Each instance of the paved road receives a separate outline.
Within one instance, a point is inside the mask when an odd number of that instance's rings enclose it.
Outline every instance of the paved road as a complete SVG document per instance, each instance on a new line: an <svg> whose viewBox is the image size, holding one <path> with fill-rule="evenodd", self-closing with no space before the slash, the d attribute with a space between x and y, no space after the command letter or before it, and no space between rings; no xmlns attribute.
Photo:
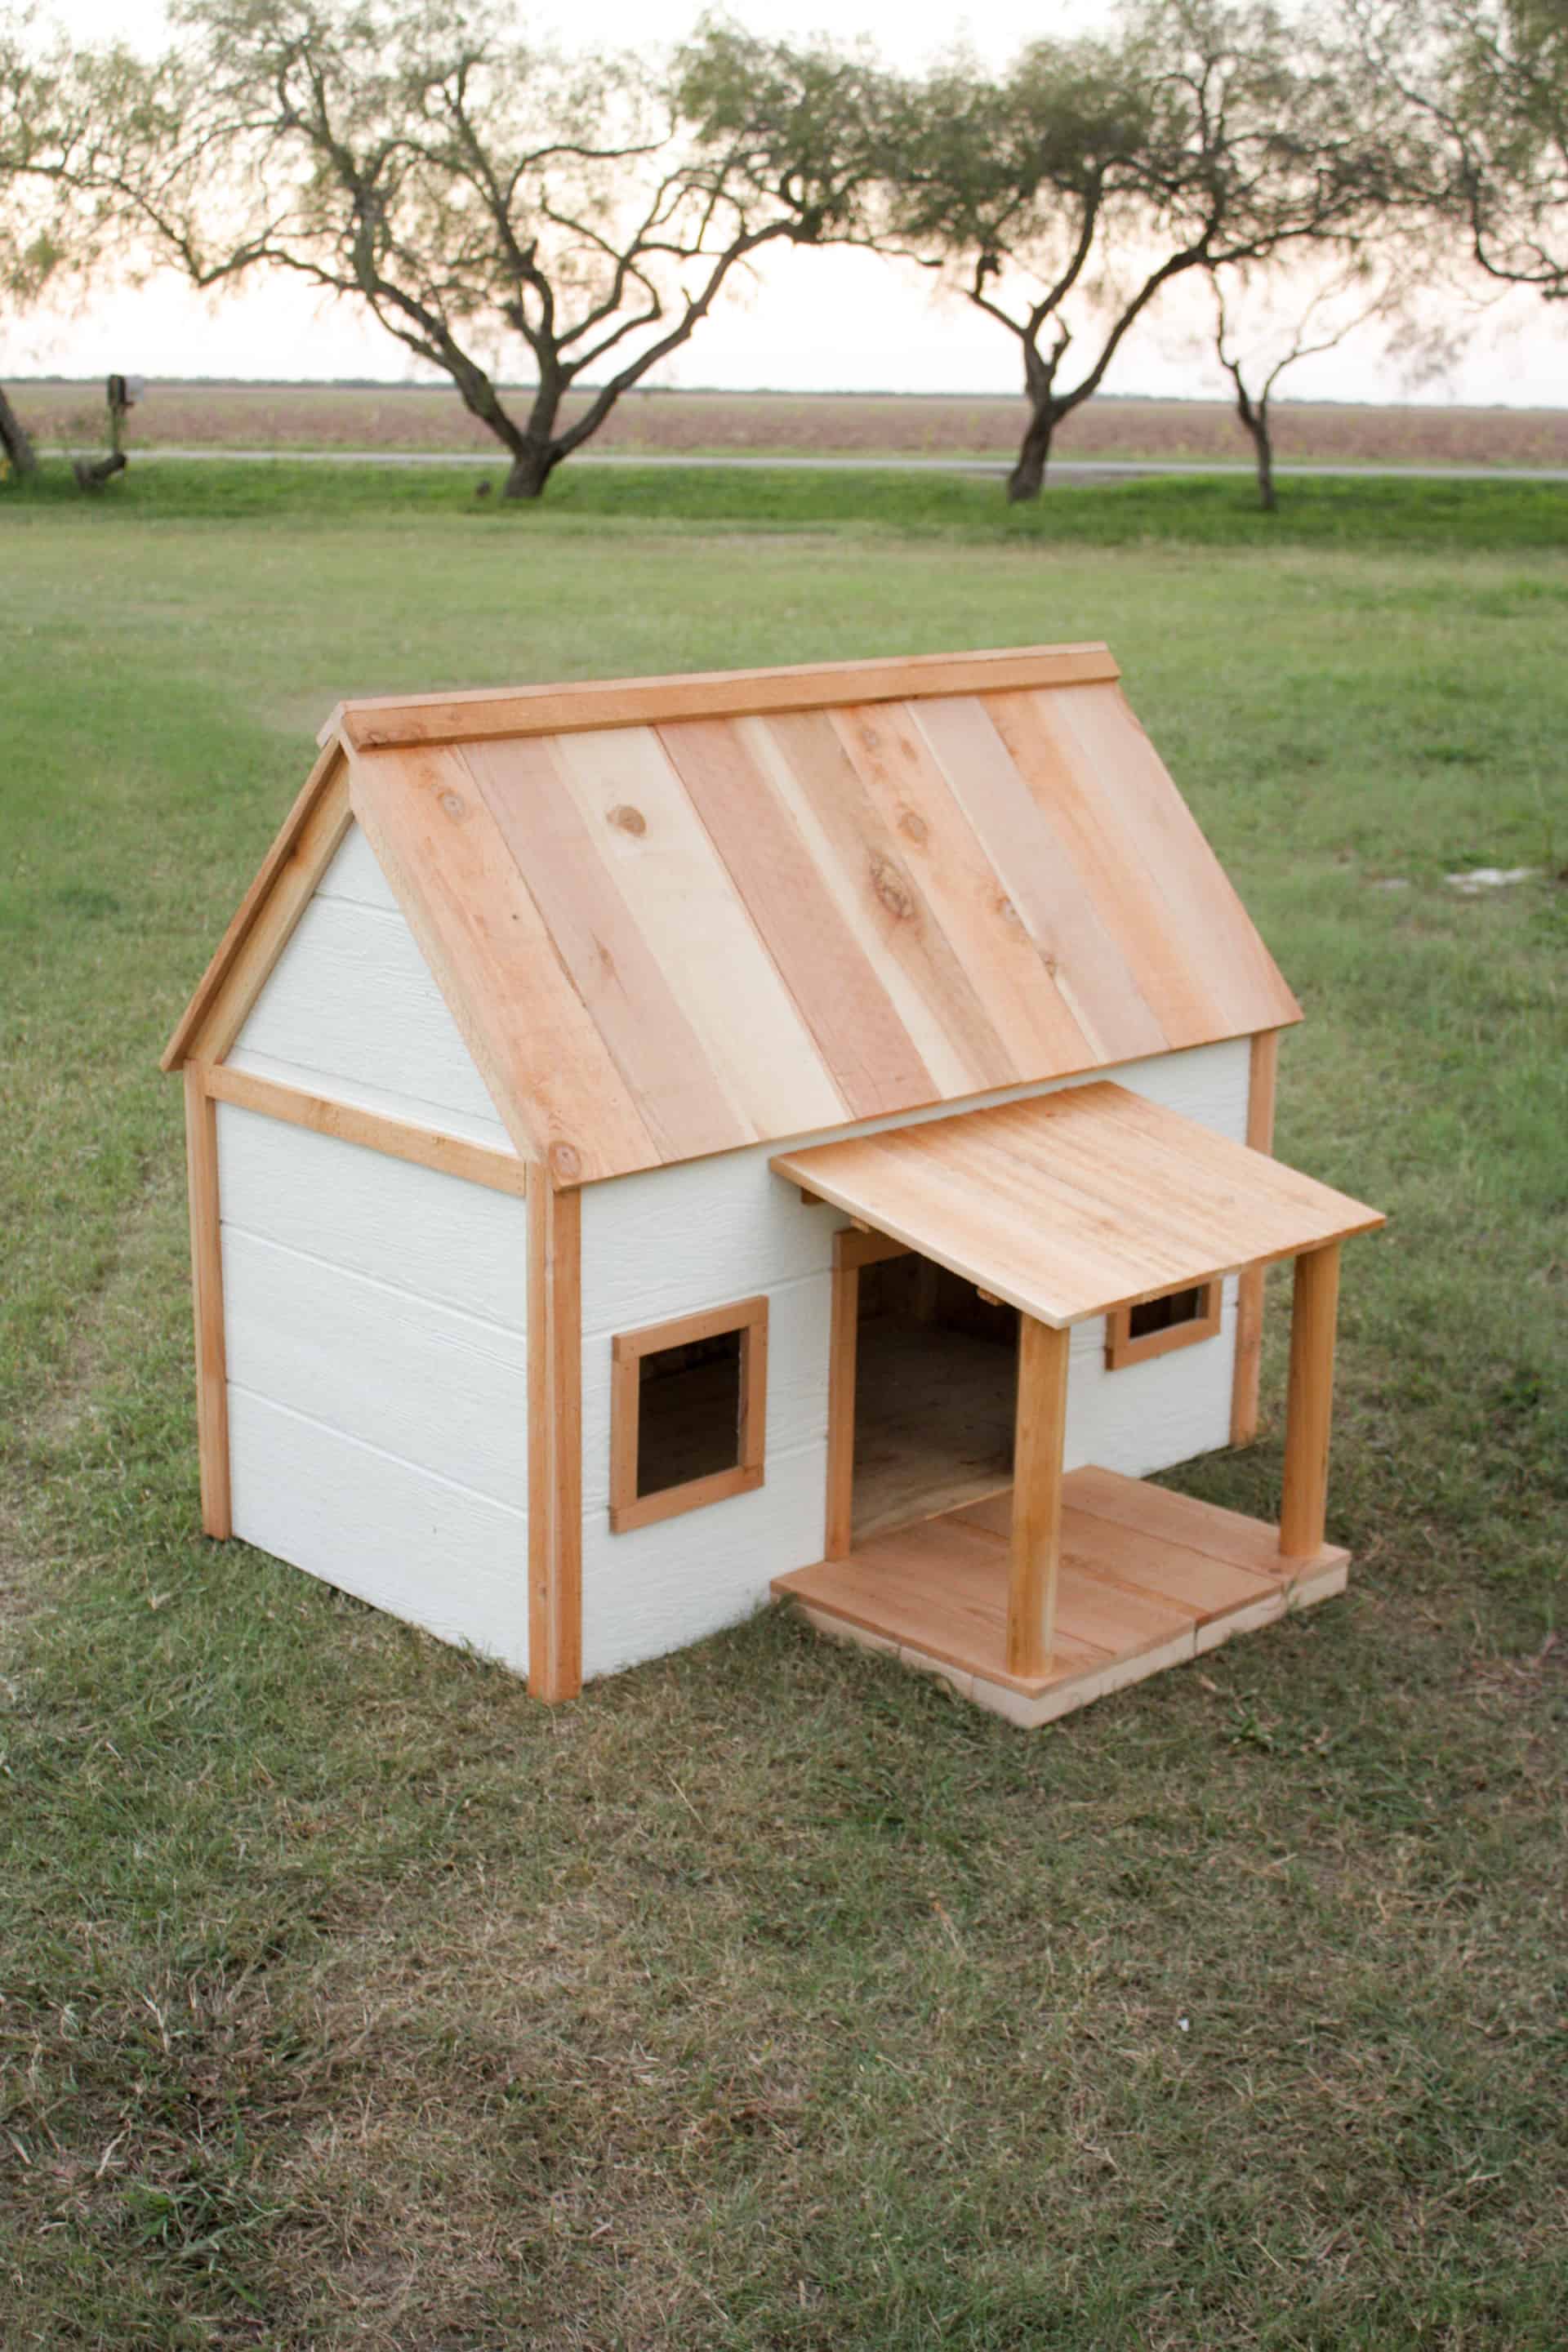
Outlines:
<svg viewBox="0 0 1568 2352"><path fill-rule="evenodd" d="M836 471L966 475L1003 478L1010 468L1007 460L949 457L761 456L757 455L659 455L584 450L566 461L572 465L732 470ZM258 450L203 446L137 448L130 453L136 463L164 459L242 462L362 463L392 466L506 467L505 456L499 452L402 452L381 450ZM1274 468L1279 478L1568 483L1568 468L1459 466L1404 466L1281 462ZM1254 469L1247 461L1051 460L1048 479L1062 484L1176 476L1250 478Z"/></svg>

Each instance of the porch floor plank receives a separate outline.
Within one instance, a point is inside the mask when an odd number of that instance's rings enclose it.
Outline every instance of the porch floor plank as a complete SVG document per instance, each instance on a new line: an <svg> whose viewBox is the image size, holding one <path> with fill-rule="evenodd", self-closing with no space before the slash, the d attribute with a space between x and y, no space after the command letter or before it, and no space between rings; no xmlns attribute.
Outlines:
<svg viewBox="0 0 1568 2352"><path fill-rule="evenodd" d="M859 1543L843 1561L825 1561L773 1580L774 1594L800 1604L819 1630L895 1650L908 1664L944 1675L963 1694L1022 1724L1043 1722L1280 1615L1343 1589L1350 1555L1329 1545L1310 1560L1282 1559L1276 1528L1103 1469L1085 1466L1065 1477L1056 1641L1045 1675L1025 1679L1007 1674L1005 1663L1011 1494L1006 1491Z"/></svg>

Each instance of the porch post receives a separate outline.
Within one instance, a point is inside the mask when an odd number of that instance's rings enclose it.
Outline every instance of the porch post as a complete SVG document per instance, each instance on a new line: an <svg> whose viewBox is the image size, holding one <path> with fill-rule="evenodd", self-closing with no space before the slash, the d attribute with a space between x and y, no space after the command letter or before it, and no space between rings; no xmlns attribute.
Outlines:
<svg viewBox="0 0 1568 2352"><path fill-rule="evenodd" d="M832 1278L825 1558L829 1560L847 1559L851 1550L857 1364L860 1268L837 1250Z"/></svg>
<svg viewBox="0 0 1568 2352"><path fill-rule="evenodd" d="M1297 1255L1295 1265L1279 1549L1285 1557L1309 1558L1318 1553L1324 1541L1341 1244L1336 1241Z"/></svg>
<svg viewBox="0 0 1568 2352"><path fill-rule="evenodd" d="M1047 1671L1054 1636L1060 1538L1063 1467L1070 1330L1052 1328L1025 1313L1020 1327L1006 1652L1007 1671L1021 1676L1041 1675Z"/></svg>

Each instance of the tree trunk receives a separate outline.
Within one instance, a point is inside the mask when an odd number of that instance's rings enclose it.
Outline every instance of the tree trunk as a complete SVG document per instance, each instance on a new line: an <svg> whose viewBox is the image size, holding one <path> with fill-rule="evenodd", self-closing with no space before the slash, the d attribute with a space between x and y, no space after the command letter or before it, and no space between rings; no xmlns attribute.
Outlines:
<svg viewBox="0 0 1568 2352"><path fill-rule="evenodd" d="M1265 512L1276 511L1277 502L1273 474L1273 455L1267 389L1256 402L1249 394L1240 371L1240 362L1226 362L1236 387L1236 408L1238 418L1252 442L1260 506Z"/></svg>
<svg viewBox="0 0 1568 2352"><path fill-rule="evenodd" d="M1265 512L1274 512L1278 507L1274 479L1271 429L1266 409L1256 406L1247 428L1254 443L1257 478L1260 506Z"/></svg>
<svg viewBox="0 0 1568 2352"><path fill-rule="evenodd" d="M1038 497L1045 481L1051 442L1061 412L1053 404L1037 407L1021 444L1019 456L1007 479L1006 494L1009 504L1029 501Z"/></svg>
<svg viewBox="0 0 1568 2352"><path fill-rule="evenodd" d="M514 453L502 493L507 499L536 499L541 498L559 459L549 444L530 442Z"/></svg>
<svg viewBox="0 0 1568 2352"><path fill-rule="evenodd" d="M11 404L4 390L0 387L0 446L13 471L19 476L29 475L37 471L37 458L29 437Z"/></svg>
<svg viewBox="0 0 1568 2352"><path fill-rule="evenodd" d="M79 457L73 461L73 472L79 488L86 491L95 491L119 473L126 469L128 461L122 451L115 450L97 461Z"/></svg>

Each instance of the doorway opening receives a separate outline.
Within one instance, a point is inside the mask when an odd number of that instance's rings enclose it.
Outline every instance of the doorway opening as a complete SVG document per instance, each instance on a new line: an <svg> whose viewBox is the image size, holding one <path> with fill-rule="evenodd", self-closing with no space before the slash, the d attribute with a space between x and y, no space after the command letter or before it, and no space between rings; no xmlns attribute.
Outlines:
<svg viewBox="0 0 1568 2352"><path fill-rule="evenodd" d="M858 1276L851 1533L855 1542L1005 1489L1012 1483L1020 1315L1014 1307L984 1299L972 1284L911 1251L861 1266Z"/></svg>

